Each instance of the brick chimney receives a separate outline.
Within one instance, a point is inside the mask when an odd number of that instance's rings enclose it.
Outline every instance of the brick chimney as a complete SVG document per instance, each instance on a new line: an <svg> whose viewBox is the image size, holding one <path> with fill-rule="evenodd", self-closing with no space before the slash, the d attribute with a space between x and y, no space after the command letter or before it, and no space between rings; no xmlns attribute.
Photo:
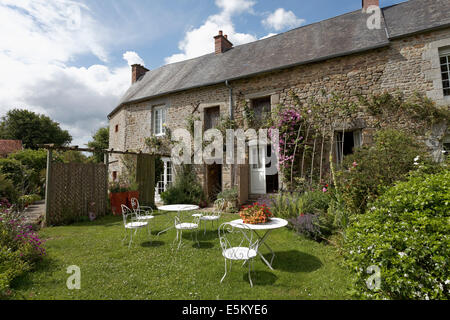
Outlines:
<svg viewBox="0 0 450 320"><path fill-rule="evenodd" d="M132 70L132 84L133 84L141 78L145 73L149 71L148 69L143 66L139 64L135 64L131 66Z"/></svg>
<svg viewBox="0 0 450 320"><path fill-rule="evenodd" d="M229 50L233 47L233 45L228 39L227 35L223 35L223 31L219 31L219 35L218 35L214 37L215 41L215 55L223 53Z"/></svg>
<svg viewBox="0 0 450 320"><path fill-rule="evenodd" d="M362 0L362 9L365 13L370 6L375 6L379 7L380 5L380 1L378 0Z"/></svg>

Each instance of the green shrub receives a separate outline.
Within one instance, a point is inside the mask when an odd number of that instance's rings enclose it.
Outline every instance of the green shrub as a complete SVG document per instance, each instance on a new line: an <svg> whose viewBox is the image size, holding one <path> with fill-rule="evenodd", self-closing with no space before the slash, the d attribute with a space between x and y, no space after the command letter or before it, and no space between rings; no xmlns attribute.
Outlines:
<svg viewBox="0 0 450 320"><path fill-rule="evenodd" d="M328 209L330 205L331 198L330 193L318 190L306 192L302 194L292 194L282 193L272 197L270 206L271 210L275 217L287 219L296 232L314 240L319 240L329 236L334 232L334 217L329 213Z"/></svg>
<svg viewBox="0 0 450 320"><path fill-rule="evenodd" d="M6 295L12 280L27 271L32 269L34 263L42 258L46 253L42 242L37 234L33 231L31 226L24 225L22 220L18 219L0 208L0 297Z"/></svg>
<svg viewBox="0 0 450 320"><path fill-rule="evenodd" d="M41 200L41 198L40 196L35 194L30 194L32 195L26 195L19 197L19 201L18 201L21 206L27 206L32 204L36 202L37 201Z"/></svg>
<svg viewBox="0 0 450 320"><path fill-rule="evenodd" d="M345 246L347 263L355 273L355 295L366 298L393 299L450 299L449 249L450 223L450 173L448 169L436 174L413 174L408 181L399 183L391 188L372 204L365 215L353 216L357 220L348 228ZM365 282L369 275L365 272L369 266L378 266L381 271L381 290L369 290Z"/></svg>
<svg viewBox="0 0 450 320"><path fill-rule="evenodd" d="M8 179L7 179L5 175L1 174L0 175L0 201L4 199L9 200L8 201L8 203L15 202L17 197L17 191L14 187L13 182ZM5 204L7 202L4 200ZM1 203L0 206L1 208Z"/></svg>
<svg viewBox="0 0 450 320"><path fill-rule="evenodd" d="M10 288L10 284L15 278L20 276L30 269L29 263L23 260L21 256L21 253L17 251L13 251L5 246L0 246L0 298L7 295L8 291Z"/></svg>
<svg viewBox="0 0 450 320"><path fill-rule="evenodd" d="M377 132L374 139L375 142L373 146L360 148L356 150L354 154L345 157L342 167L336 174L338 189L347 208L351 213L364 213L368 202L374 201L386 188L391 186L397 181L406 179L409 172L417 168L414 159L418 156L422 159L426 159L424 146L420 145L410 136L405 133L390 129Z"/></svg>
<svg viewBox="0 0 450 320"><path fill-rule="evenodd" d="M234 213L238 212L237 204L238 198L238 191L237 187L232 187L234 188L224 190L217 195L217 199L221 199L225 200L225 211L230 213Z"/></svg>
<svg viewBox="0 0 450 320"><path fill-rule="evenodd" d="M165 192L161 193L161 198L166 205L177 204L187 204L202 205L206 200L206 198L202 187L198 181L196 176L190 165L182 165L177 172L174 184Z"/></svg>
<svg viewBox="0 0 450 320"><path fill-rule="evenodd" d="M302 212L303 214L304 200L300 194L280 193L271 197L270 207L272 214L276 217L287 219L299 217Z"/></svg>

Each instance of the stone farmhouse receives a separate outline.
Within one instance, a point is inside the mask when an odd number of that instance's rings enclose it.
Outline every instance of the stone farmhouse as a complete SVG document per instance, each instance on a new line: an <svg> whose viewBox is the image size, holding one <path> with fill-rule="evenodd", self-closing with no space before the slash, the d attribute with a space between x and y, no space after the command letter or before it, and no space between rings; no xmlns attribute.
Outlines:
<svg viewBox="0 0 450 320"><path fill-rule="evenodd" d="M167 131L186 127L186 120L194 114L202 121L204 129L214 128L223 117L228 117L240 123L244 122L244 106L252 108L258 114L269 112L277 105L292 103L292 92L303 101L318 95L321 91L334 92L350 97L357 93L363 96L401 91L406 97L418 92L433 100L441 109L450 106L450 0L410 0L397 5L381 8L378 0L362 0L362 9L244 45L234 46L229 38L220 31L211 41L211 48L214 52L194 59L166 65L151 71L140 65L132 65L132 84L117 106L108 116L110 125L110 149L150 151L145 142L148 137L163 137ZM241 203L255 196L279 191L282 177L265 175L263 166L206 164L195 167L206 193L210 196L217 192L238 185ZM336 135L345 131L345 150L349 153L356 147L369 143L377 126L371 114L358 112L349 124L336 130ZM433 127L429 136L424 139L436 155L450 142L446 123ZM173 167L168 156L163 158L164 168L158 187L158 192L164 191L173 180ZM110 166L111 178L116 179L122 170L120 158ZM380 13L377 27L376 13L373 6L378 7ZM337 136L336 144L341 143Z"/></svg>

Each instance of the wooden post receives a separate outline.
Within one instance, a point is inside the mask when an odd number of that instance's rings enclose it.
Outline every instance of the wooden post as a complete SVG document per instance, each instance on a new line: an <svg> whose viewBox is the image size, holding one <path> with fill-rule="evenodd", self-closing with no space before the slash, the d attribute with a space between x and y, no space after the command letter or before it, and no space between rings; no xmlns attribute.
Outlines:
<svg viewBox="0 0 450 320"><path fill-rule="evenodd" d="M110 154L106 153L104 155L104 163L106 167L106 171L105 186L105 199L106 203L105 208L105 215L107 210L108 206L109 200L108 188L109 184L109 155Z"/></svg>
<svg viewBox="0 0 450 320"><path fill-rule="evenodd" d="M52 150L48 148L47 153L47 162L46 175L45 196L45 218L44 222L45 226L47 226L50 219L50 204L51 184L51 180L52 160Z"/></svg>

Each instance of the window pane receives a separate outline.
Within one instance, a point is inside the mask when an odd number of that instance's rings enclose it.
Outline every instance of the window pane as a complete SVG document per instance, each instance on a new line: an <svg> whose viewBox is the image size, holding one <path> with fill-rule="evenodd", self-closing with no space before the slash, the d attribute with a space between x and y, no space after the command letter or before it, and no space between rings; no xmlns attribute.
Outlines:
<svg viewBox="0 0 450 320"><path fill-rule="evenodd" d="M449 75L446 71L445 73L442 73L442 79L444 80L448 80L449 79Z"/></svg>
<svg viewBox="0 0 450 320"><path fill-rule="evenodd" d="M450 89L444 89L444 95L446 96L450 96Z"/></svg>
<svg viewBox="0 0 450 320"><path fill-rule="evenodd" d="M443 56L445 57L441 57L440 59L440 63L442 64L446 64L447 62L447 57Z"/></svg>
<svg viewBox="0 0 450 320"><path fill-rule="evenodd" d="M443 81L443 87L445 88L449 88L450 86L448 79L447 81Z"/></svg>
<svg viewBox="0 0 450 320"><path fill-rule="evenodd" d="M446 63L445 65L441 65L441 68L442 72L447 72L448 70L448 66Z"/></svg>

